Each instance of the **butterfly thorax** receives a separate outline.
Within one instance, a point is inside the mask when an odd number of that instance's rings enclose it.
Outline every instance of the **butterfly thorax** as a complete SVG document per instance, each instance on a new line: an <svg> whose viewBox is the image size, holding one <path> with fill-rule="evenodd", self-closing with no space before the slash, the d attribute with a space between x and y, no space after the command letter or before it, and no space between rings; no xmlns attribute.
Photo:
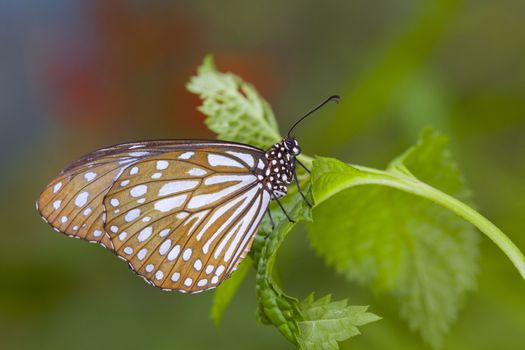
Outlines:
<svg viewBox="0 0 525 350"><path fill-rule="evenodd" d="M277 199L283 197L287 192L287 187L294 179L295 157L301 152L297 141L291 137L287 137L267 150L265 156L268 166L265 171L264 175L263 184L268 190L272 192L272 199Z"/></svg>

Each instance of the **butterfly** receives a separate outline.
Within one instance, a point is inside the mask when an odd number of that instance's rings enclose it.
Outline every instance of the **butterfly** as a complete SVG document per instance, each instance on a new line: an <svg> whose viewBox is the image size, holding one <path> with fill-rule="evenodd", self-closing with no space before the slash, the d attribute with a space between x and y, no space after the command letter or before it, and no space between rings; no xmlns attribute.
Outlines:
<svg viewBox="0 0 525 350"><path fill-rule="evenodd" d="M45 188L37 200L36 206L43 219L57 231L73 237L100 244L128 263L131 269L149 283L164 290L194 293L214 288L231 275L249 251L260 223L272 200L277 202L289 220L293 222L278 199L286 195L289 185L294 181L307 204L310 205L300 188L295 169L296 164L303 166L296 157L302 152L298 142L290 133L305 118L328 102L340 100L338 96L332 96L295 122L286 137L265 151L249 145L232 142L205 140L167 140L124 143L97 150L75 161L60 172Z"/></svg>

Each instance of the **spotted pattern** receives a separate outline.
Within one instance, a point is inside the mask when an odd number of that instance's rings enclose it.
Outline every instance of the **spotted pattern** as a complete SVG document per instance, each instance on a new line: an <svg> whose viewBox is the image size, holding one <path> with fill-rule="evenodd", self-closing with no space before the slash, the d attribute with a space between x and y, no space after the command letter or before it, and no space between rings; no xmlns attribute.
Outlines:
<svg viewBox="0 0 525 350"><path fill-rule="evenodd" d="M62 171L46 188L36 204L43 218L57 230L71 236L100 243L110 249L129 264L132 269L149 283L162 289L193 293L214 288L231 274L250 249L257 229L271 199L280 198L286 194L287 186L293 179L294 156L300 151L296 140L286 139L270 148L266 153L253 147L224 142L200 141L190 143L183 141L156 141L118 145L96 151L80 159Z"/></svg>
<svg viewBox="0 0 525 350"><path fill-rule="evenodd" d="M254 235L270 201L270 194L259 187L258 176L266 169L256 170L256 155L234 151L230 153L211 150L207 152L174 152L147 159L135 165L139 171L124 171L117 182L127 181L125 186L115 185L108 193L105 200L108 215L106 226L117 254L128 261L133 270L150 283L164 289L194 292L213 288L232 273L251 245ZM147 199L139 205L136 200L139 193ZM127 247L133 247L134 254L128 254ZM156 173L162 174L153 181L151 176ZM244 167L239 171L239 164Z"/></svg>
<svg viewBox="0 0 525 350"><path fill-rule="evenodd" d="M264 170L264 175L259 176L264 188L272 192L272 199L278 199L287 194L287 187L294 179L294 172L295 156L301 153L297 140L292 138L288 138L271 147L265 154L265 158L268 165Z"/></svg>

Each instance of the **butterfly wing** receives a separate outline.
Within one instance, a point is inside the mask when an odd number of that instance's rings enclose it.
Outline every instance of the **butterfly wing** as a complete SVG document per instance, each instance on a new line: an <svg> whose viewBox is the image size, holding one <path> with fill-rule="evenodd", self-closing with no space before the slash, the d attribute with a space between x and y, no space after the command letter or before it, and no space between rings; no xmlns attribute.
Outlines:
<svg viewBox="0 0 525 350"><path fill-rule="evenodd" d="M232 273L251 247L252 240L270 201L270 194L262 188L261 180L267 165L262 150L245 145L227 142L182 141L151 141L121 144L90 153L65 168L43 191L37 202L37 207L45 221L61 233L104 245L128 262L132 268L148 282L164 289L192 292L213 288Z"/></svg>
<svg viewBox="0 0 525 350"><path fill-rule="evenodd" d="M57 231L72 237L79 238L92 242L101 243L104 247L112 248L112 244L104 230L104 208L102 202L104 197L122 170L142 158L159 154L155 144L150 145L142 143L128 143L114 146L98 150L83 157L67 167L46 187L37 200L36 206L42 217L46 221ZM142 151L135 151L134 148L142 148Z"/></svg>
<svg viewBox="0 0 525 350"><path fill-rule="evenodd" d="M104 199L107 216L105 229L109 234L117 255L127 261L132 269L150 283L166 290L174 290L193 293L215 287L232 273L250 248L257 229L270 201L270 195L262 186L262 175L266 167L263 152L254 148L232 144L214 145L210 144L205 147L195 147L185 150L178 150L142 160L127 168L116 180Z"/></svg>

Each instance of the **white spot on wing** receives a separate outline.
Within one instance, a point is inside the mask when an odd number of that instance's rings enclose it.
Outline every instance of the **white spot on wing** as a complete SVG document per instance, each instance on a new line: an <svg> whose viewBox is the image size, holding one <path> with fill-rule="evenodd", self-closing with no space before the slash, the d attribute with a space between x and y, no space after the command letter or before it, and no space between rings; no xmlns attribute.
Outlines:
<svg viewBox="0 0 525 350"><path fill-rule="evenodd" d="M159 170L163 170L165 169L169 166L169 162L164 160L158 160L156 164L156 168Z"/></svg>
<svg viewBox="0 0 525 350"><path fill-rule="evenodd" d="M159 249L159 254L161 255L165 255L169 249L171 245L171 240L169 239L165 241L161 244L161 245Z"/></svg>
<svg viewBox="0 0 525 350"><path fill-rule="evenodd" d="M169 228L165 228L167 229L162 229L164 230L160 231L159 235L160 237L164 237L168 235L170 231L170 229Z"/></svg>
<svg viewBox="0 0 525 350"><path fill-rule="evenodd" d="M201 287L205 286L208 282L207 279L202 279L198 281L197 286Z"/></svg>
<svg viewBox="0 0 525 350"><path fill-rule="evenodd" d="M183 192L194 188L198 185L199 181L193 180L182 180L180 181L175 181L164 184L160 189L158 195L160 196L164 196L180 192Z"/></svg>
<svg viewBox="0 0 525 350"><path fill-rule="evenodd" d="M61 204L62 201L61 200L57 200L53 202L53 207L55 210L59 208Z"/></svg>
<svg viewBox="0 0 525 350"><path fill-rule="evenodd" d="M137 254L137 258L140 260L143 260L145 257L148 251L146 248L141 249Z"/></svg>
<svg viewBox="0 0 525 350"><path fill-rule="evenodd" d="M58 182L58 183L54 185L53 189L53 193L55 193L59 191L62 186L62 182Z"/></svg>
<svg viewBox="0 0 525 350"><path fill-rule="evenodd" d="M219 276L224 272L225 268L223 265L220 265L217 269L215 273L215 275Z"/></svg>
<svg viewBox="0 0 525 350"><path fill-rule="evenodd" d="M201 176L206 175L207 172L205 170L198 168L191 168L187 173L192 176Z"/></svg>
<svg viewBox="0 0 525 350"><path fill-rule="evenodd" d="M180 273L176 272L172 275L171 279L173 282L177 282L180 278Z"/></svg>
<svg viewBox="0 0 525 350"><path fill-rule="evenodd" d="M143 152L133 152L129 153L129 156L136 157L140 157L145 156L149 154L149 152L141 151Z"/></svg>
<svg viewBox="0 0 525 350"><path fill-rule="evenodd" d="M233 167L246 168L242 164L230 158L221 155L215 154L209 154L208 157L208 163L212 166L220 166Z"/></svg>
<svg viewBox="0 0 525 350"><path fill-rule="evenodd" d="M87 202L89 195L89 193L87 192L82 192L77 196L75 200L75 204L77 207L81 207L85 205Z"/></svg>
<svg viewBox="0 0 525 350"><path fill-rule="evenodd" d="M138 173L139 172L139 168L137 166L133 166L135 167L132 167L129 173L130 175L134 175Z"/></svg>
<svg viewBox="0 0 525 350"><path fill-rule="evenodd" d="M176 213L176 218L181 220L189 216L189 213L185 212L181 212L177 214Z"/></svg>
<svg viewBox="0 0 525 350"><path fill-rule="evenodd" d="M249 153L244 153L231 151L227 151L227 153L236 157L243 161L250 167L254 167L255 163L253 158L252 155L248 154Z"/></svg>
<svg viewBox="0 0 525 350"><path fill-rule="evenodd" d="M188 261L190 258L192 254L192 250L191 248L187 248L184 252L183 255L183 259L184 261Z"/></svg>
<svg viewBox="0 0 525 350"><path fill-rule="evenodd" d="M93 180L97 175L95 172L87 172L84 176L85 180L89 182Z"/></svg>
<svg viewBox="0 0 525 350"><path fill-rule="evenodd" d="M130 191L130 195L133 197L139 197L143 195L147 192L147 186L145 185L140 185L133 187Z"/></svg>
<svg viewBox="0 0 525 350"><path fill-rule="evenodd" d="M186 278L185 282L184 280L184 285L188 287L191 286L191 285L193 281L191 278Z"/></svg>
<svg viewBox="0 0 525 350"><path fill-rule="evenodd" d="M254 181L257 178L253 175L215 175L206 179L204 183L206 185L211 185L223 183L228 182L245 182L249 183Z"/></svg>
<svg viewBox="0 0 525 350"><path fill-rule="evenodd" d="M141 213L140 209L136 208L135 208L126 213L125 217L124 218L126 222L130 222L135 220L139 217Z"/></svg>
<svg viewBox="0 0 525 350"><path fill-rule="evenodd" d="M162 212L167 212L176 208L180 207L185 201L187 197L186 193L185 195L181 195L167 198L157 201L154 206L155 209Z"/></svg>
<svg viewBox="0 0 525 350"><path fill-rule="evenodd" d="M191 158L194 154L194 152L186 152L182 154L177 158L186 160Z"/></svg>
<svg viewBox="0 0 525 350"><path fill-rule="evenodd" d="M180 252L180 245L176 245L170 252L167 257L168 260L171 261L175 260L178 256Z"/></svg>
<svg viewBox="0 0 525 350"><path fill-rule="evenodd" d="M139 242L143 242L148 239L151 235L153 231L152 227L150 225L142 230L141 231L138 236L138 240Z"/></svg>
<svg viewBox="0 0 525 350"><path fill-rule="evenodd" d="M155 277L157 280L161 280L164 276L163 272L159 270L159 271L156 272Z"/></svg>

